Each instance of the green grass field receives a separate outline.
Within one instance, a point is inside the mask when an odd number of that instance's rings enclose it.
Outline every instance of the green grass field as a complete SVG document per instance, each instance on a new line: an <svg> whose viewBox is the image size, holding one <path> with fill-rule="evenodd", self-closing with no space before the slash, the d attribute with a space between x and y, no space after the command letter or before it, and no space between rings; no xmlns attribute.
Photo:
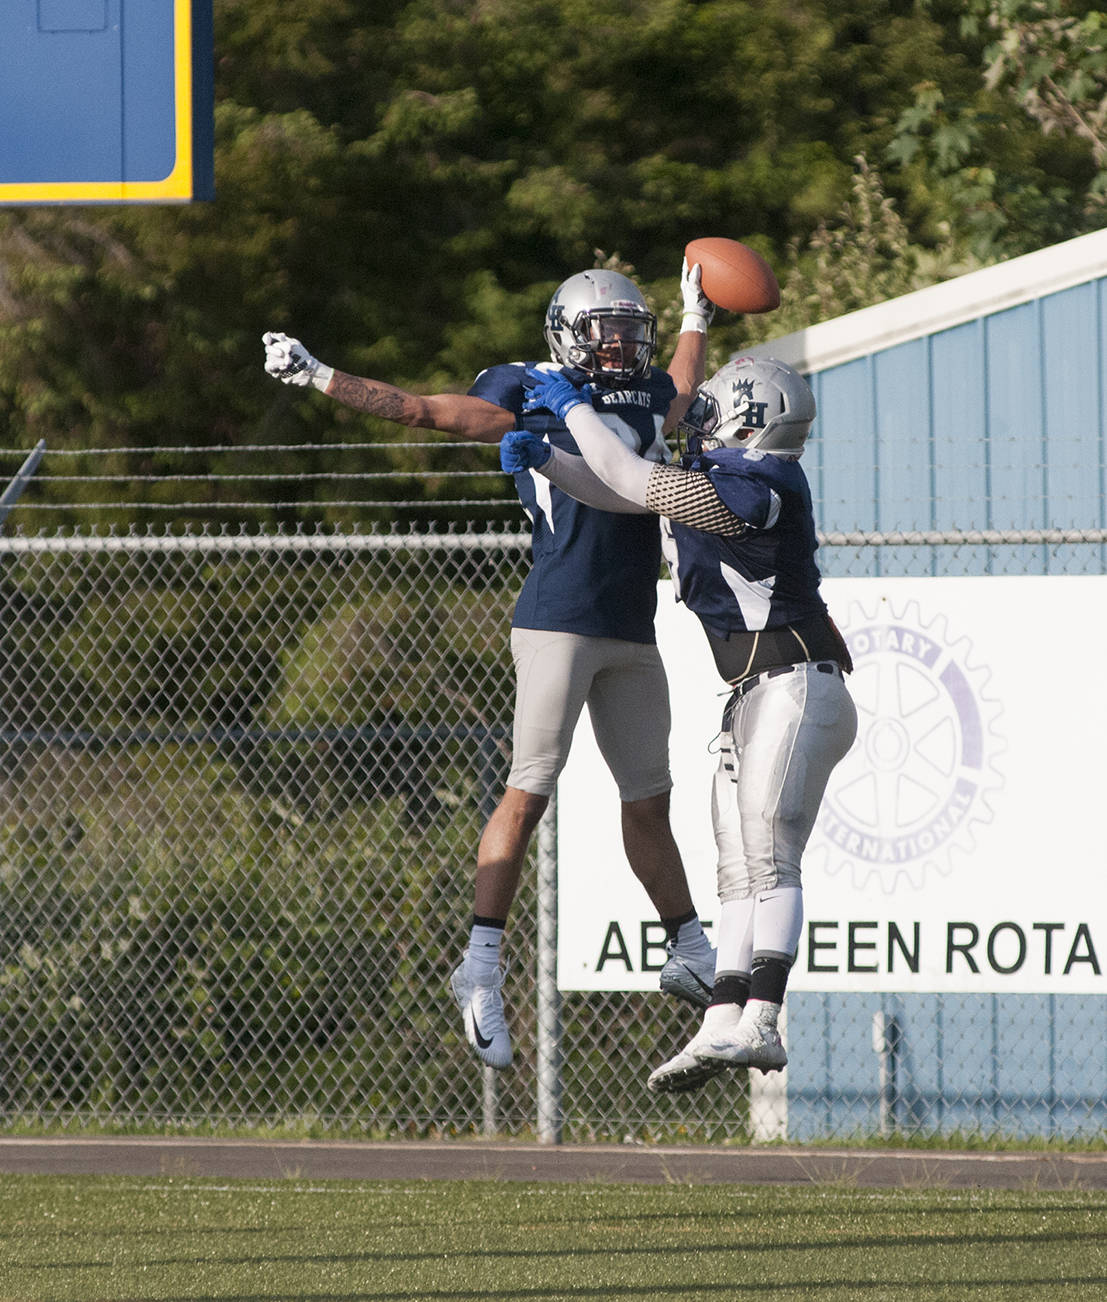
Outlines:
<svg viewBox="0 0 1107 1302"><path fill-rule="evenodd" d="M933 1299L1087 1300L1107 1298L1107 1197L1099 1193L798 1187L593 1185L439 1182L375 1183L0 1176L0 1298L5 1302L162 1302L395 1299L442 1302L464 1299L742 1299L915 1302Z"/></svg>

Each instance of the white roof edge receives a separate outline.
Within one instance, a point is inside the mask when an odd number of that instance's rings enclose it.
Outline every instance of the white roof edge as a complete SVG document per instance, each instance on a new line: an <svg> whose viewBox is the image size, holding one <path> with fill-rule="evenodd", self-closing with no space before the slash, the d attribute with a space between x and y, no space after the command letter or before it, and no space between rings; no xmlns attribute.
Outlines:
<svg viewBox="0 0 1107 1302"><path fill-rule="evenodd" d="M743 355L778 358L808 375L893 346L1107 275L1107 228L952 279L745 349Z"/></svg>

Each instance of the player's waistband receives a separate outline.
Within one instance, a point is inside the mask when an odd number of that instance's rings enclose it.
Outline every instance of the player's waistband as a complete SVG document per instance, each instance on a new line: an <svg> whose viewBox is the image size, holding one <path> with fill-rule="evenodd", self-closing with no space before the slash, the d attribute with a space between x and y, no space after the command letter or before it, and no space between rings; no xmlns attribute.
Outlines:
<svg viewBox="0 0 1107 1302"><path fill-rule="evenodd" d="M807 661L787 665L777 666L747 677L735 686L724 707L723 722L724 729L729 728L730 717L735 707L742 698L756 687L769 680L791 674L796 671L810 668L821 674L834 675L844 680L843 670L836 661L823 661L811 662Z"/></svg>
<svg viewBox="0 0 1107 1302"><path fill-rule="evenodd" d="M721 637L707 629L708 641L720 676L733 687L768 670L788 667L804 662L830 662L848 667L848 653L825 611L819 611L799 620L770 629L757 631L737 630Z"/></svg>
<svg viewBox="0 0 1107 1302"><path fill-rule="evenodd" d="M832 661L819 661L817 662L803 662L771 668L742 680L734 689L730 698L730 702L736 701L762 682L778 677L790 674L797 670L805 669L809 665L817 672L825 674L836 674L840 679L844 677L841 666Z"/></svg>

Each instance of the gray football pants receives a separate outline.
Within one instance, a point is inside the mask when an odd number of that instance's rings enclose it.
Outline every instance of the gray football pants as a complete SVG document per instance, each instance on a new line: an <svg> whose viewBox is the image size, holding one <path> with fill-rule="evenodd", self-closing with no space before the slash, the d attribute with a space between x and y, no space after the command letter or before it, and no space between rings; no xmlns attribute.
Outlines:
<svg viewBox="0 0 1107 1302"><path fill-rule="evenodd" d="M532 794L551 796L567 760L578 718L587 705L598 747L616 783L622 802L637 802L671 790L669 752L670 711L666 673L656 645L561 632L514 628L510 638L516 673L516 706L513 731L513 757L508 785Z"/></svg>

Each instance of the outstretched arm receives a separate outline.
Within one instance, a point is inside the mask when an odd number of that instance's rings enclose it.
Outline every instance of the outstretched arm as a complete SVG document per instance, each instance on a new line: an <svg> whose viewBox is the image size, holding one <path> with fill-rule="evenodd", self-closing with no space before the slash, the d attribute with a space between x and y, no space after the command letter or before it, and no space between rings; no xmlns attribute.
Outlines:
<svg viewBox="0 0 1107 1302"><path fill-rule="evenodd" d="M309 353L299 341L284 334L269 332L263 336L266 352L265 371L287 384L314 387L348 407L410 427L440 431L463 439L495 443L516 424L513 414L497 405L469 395L443 394L426 396L416 395L376 380L353 376L321 363Z"/></svg>
<svg viewBox="0 0 1107 1302"><path fill-rule="evenodd" d="M632 451L607 427L592 406L588 395L560 373L528 369L528 375L535 383L525 403L527 410L545 408L564 422L576 441L583 458L598 479L621 498L641 509L646 507L646 487L656 463L644 459Z"/></svg>
<svg viewBox="0 0 1107 1302"><path fill-rule="evenodd" d="M707 473L646 461L632 453L603 422L584 394L563 376L531 371L536 383L526 404L528 408L544 406L564 421L591 470L616 494L642 508L705 532L737 537L748 531L750 525L731 511L720 498Z"/></svg>
<svg viewBox="0 0 1107 1302"><path fill-rule="evenodd" d="M648 508L620 495L605 484L592 470L583 457L573 455L560 449L554 448L550 459L540 472L550 479L555 485L587 506L618 514L651 514Z"/></svg>
<svg viewBox="0 0 1107 1302"><path fill-rule="evenodd" d="M677 395L670 406L663 428L663 433L667 435L673 431L686 412L705 377L706 349L706 336L700 333L685 331L680 334L668 371L677 387Z"/></svg>
<svg viewBox="0 0 1107 1302"><path fill-rule="evenodd" d="M686 260L682 264L681 287L683 303L681 330L668 371L677 388L677 395L670 407L663 428L663 433L668 434L674 429L686 411L705 376L706 358L706 333L715 311L714 306L703 292L700 284L701 268L698 263L690 267Z"/></svg>
<svg viewBox="0 0 1107 1302"><path fill-rule="evenodd" d="M349 407L411 427L441 431L462 439L495 443L516 424L516 419L511 412L483 399L467 395L442 394L425 396L415 395L378 381L335 371L324 393Z"/></svg>
<svg viewBox="0 0 1107 1302"><path fill-rule="evenodd" d="M657 463L646 460L632 452L603 422L589 404L577 404L563 417L581 452L583 458L597 477L615 493L642 508L647 506L646 489Z"/></svg>
<svg viewBox="0 0 1107 1302"><path fill-rule="evenodd" d="M531 471L541 474L566 493L589 507L618 514L650 514L648 510L618 495L600 480L589 467L583 458L554 447L530 431L514 430L505 435L500 444L501 467L509 474Z"/></svg>

